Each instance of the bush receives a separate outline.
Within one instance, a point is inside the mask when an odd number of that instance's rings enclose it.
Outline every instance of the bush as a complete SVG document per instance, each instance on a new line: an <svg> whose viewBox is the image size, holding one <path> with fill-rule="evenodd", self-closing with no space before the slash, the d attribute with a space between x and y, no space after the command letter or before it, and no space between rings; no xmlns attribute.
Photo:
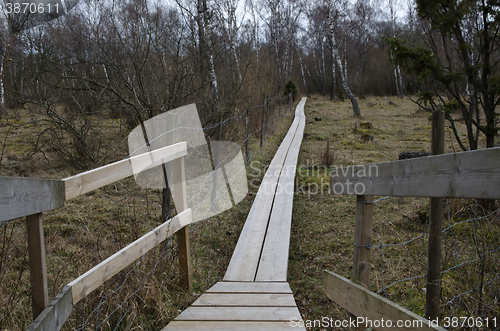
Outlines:
<svg viewBox="0 0 500 331"><path fill-rule="evenodd" d="M297 94L297 87L293 81L291 80L290 79L286 85L285 84L284 95L289 95L291 92L293 99L293 101L295 101Z"/></svg>

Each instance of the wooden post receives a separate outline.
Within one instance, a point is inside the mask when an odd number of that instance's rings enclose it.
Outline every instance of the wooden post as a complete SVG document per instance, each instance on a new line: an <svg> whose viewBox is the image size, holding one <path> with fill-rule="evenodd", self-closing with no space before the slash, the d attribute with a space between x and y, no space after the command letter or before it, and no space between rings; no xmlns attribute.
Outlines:
<svg viewBox="0 0 500 331"><path fill-rule="evenodd" d="M29 257L32 298L32 304L33 320L48 306L48 291L45 254L42 213L37 213L26 217L27 227L27 233Z"/></svg>
<svg viewBox="0 0 500 331"><path fill-rule="evenodd" d="M219 143L222 139L222 124L223 118L222 113L220 110L217 115L217 120L219 124L217 130L217 136L218 142L210 145L213 159L213 163L214 171L218 169L220 165L219 166L220 160L220 143ZM217 194L217 187L218 183L217 177L215 171L212 180L211 203L212 208L216 208L217 200L216 202Z"/></svg>
<svg viewBox="0 0 500 331"><path fill-rule="evenodd" d="M250 140L249 133L249 109L247 108L245 112L246 112L245 117L245 133L246 137L245 142L245 163L248 163L250 158L249 153L249 138Z"/></svg>
<svg viewBox="0 0 500 331"><path fill-rule="evenodd" d="M426 317L432 321L439 317L439 300L441 284L441 244L442 222L442 198L430 198L429 232L428 259L427 285L426 290ZM431 154L438 155L444 153L444 133L445 117L443 111L433 111L432 116L432 131Z"/></svg>
<svg viewBox="0 0 500 331"><path fill-rule="evenodd" d="M192 292L192 274L190 252L189 225L187 225L177 232L177 239L179 263L180 275L180 286L189 292ZM177 211L179 213L187 209L187 201L185 175L185 162L184 157L171 161L173 182L171 189L174 193L174 199Z"/></svg>
<svg viewBox="0 0 500 331"><path fill-rule="evenodd" d="M371 241L373 222L373 196L357 195L355 230L354 241L353 268L352 279L354 283L361 283L367 288L369 288L370 282L370 273L371 265L369 261L371 253ZM365 330L365 325L358 326L358 330L363 331Z"/></svg>
<svg viewBox="0 0 500 331"><path fill-rule="evenodd" d="M274 101L268 97L267 99L266 106L266 111L267 115L266 116L266 140L269 133L269 129L271 128L271 118L269 116L269 104Z"/></svg>
<svg viewBox="0 0 500 331"><path fill-rule="evenodd" d="M260 147L264 146L263 145L264 131L264 124L265 108L267 103L267 99L265 93L264 96L264 100L262 108L261 117L261 128L260 143Z"/></svg>

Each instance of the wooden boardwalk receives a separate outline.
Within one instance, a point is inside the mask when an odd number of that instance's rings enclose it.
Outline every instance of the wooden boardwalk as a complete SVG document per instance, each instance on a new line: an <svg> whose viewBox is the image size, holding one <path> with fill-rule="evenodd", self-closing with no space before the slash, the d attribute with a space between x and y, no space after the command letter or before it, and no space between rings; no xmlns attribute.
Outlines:
<svg viewBox="0 0 500 331"><path fill-rule="evenodd" d="M293 123L270 164L261 184L240 236L223 281L216 284L205 293L173 321L163 329L169 331L180 330L305 330L305 328L294 327L293 321L302 320L289 286L286 281L292 212L295 172L305 124L304 105L307 98L303 98L296 109Z"/></svg>

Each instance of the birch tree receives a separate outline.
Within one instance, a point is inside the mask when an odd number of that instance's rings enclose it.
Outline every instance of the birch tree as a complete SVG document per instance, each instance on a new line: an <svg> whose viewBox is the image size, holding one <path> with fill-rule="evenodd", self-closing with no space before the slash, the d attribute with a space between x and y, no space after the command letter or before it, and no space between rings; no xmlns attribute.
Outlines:
<svg viewBox="0 0 500 331"><path fill-rule="evenodd" d="M391 25L392 29L392 37L396 39L396 18L397 14L396 3L394 3L398 0L388 0L390 16ZM402 81L402 77L400 68L399 64L396 63L394 66L394 72L396 87L398 95L400 98L404 98L404 94Z"/></svg>
<svg viewBox="0 0 500 331"><path fill-rule="evenodd" d="M339 75L342 87L345 93L349 98L353 107L353 112L356 117L360 117L361 115L360 109L356 98L350 89L347 80L344 70L341 58L339 52L339 48L340 46L335 37L335 21L339 15L335 7L335 0L331 0L329 8L328 20L330 29L330 37L332 45L333 57L338 70Z"/></svg>

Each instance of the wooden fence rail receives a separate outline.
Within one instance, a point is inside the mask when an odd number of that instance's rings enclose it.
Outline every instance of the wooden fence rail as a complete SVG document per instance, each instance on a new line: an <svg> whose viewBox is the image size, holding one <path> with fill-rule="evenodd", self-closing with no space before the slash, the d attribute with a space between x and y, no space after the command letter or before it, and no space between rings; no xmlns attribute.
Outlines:
<svg viewBox="0 0 500 331"><path fill-rule="evenodd" d="M353 281L369 288L369 264L373 215L373 196L399 196L412 197L500 199L500 147L452 154L437 155L427 157L367 165L349 166L331 171L330 192L334 194L357 195L354 259L353 264ZM438 316L439 298L434 296L426 301L432 301L436 307L428 317L433 319ZM434 276L433 283L440 283L440 263L433 263ZM440 254L440 250L431 247L441 245L439 237L429 248L434 250L431 254ZM438 216L434 215L433 220L439 233L442 233ZM342 305L346 302L336 302Z"/></svg>
<svg viewBox="0 0 500 331"><path fill-rule="evenodd" d="M331 300L337 302L351 313L356 316L356 324L364 324L366 327L378 330L445 330L426 319L372 292L363 286L349 280L332 272L325 270L323 274L323 287L326 293Z"/></svg>
<svg viewBox="0 0 500 331"><path fill-rule="evenodd" d="M339 194L417 197L467 198L488 199L495 199L500 197L500 147L487 149L440 155L375 164L352 166L338 169L331 177L331 183L330 187L331 193Z"/></svg>
<svg viewBox="0 0 500 331"><path fill-rule="evenodd" d="M15 219L44 212L64 206L64 182L60 180L42 179L34 178L0 177L0 210L0 224Z"/></svg>
<svg viewBox="0 0 500 331"><path fill-rule="evenodd" d="M181 275L181 283L190 284L189 241L187 226L192 222L191 211L187 206L184 167L184 158L187 154L187 142L182 142L126 159L61 180L26 178L0 177L0 224L16 218L26 217L32 297L32 309L35 320L28 330L59 330L71 312L72 306L110 278L129 265L164 240L177 232L183 233L179 246ZM173 192L182 199L176 216L162 224L68 284L49 305L48 298L42 212L65 206L64 201L86 193L166 162L171 162L174 175Z"/></svg>
<svg viewBox="0 0 500 331"><path fill-rule="evenodd" d="M105 260L73 281L69 283L43 311L30 326L26 331L40 331L45 330L58 331L69 316L73 306L99 286L132 263L160 243L187 225L191 223L191 210L188 209L154 229Z"/></svg>

